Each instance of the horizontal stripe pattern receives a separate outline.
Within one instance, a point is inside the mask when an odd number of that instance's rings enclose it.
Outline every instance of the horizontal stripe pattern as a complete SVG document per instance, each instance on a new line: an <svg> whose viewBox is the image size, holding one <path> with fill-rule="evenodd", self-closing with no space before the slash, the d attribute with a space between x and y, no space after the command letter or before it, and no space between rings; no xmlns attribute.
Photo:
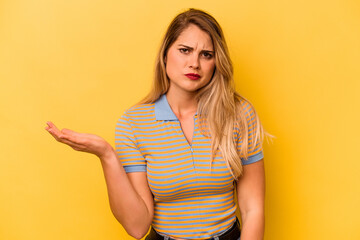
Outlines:
<svg viewBox="0 0 360 240"><path fill-rule="evenodd" d="M211 146L210 139L201 134L197 115L194 116L195 127L191 146L187 141L182 131L180 123L171 110L164 95L156 103L136 105L127 111L117 122L115 133L115 147L119 158L127 172L146 171L150 189L154 196L154 217L152 225L159 232L176 238L193 239L206 239L231 227L235 219L236 204L234 200L234 181L231 174L219 152L216 155L210 167ZM241 163L248 164L262 159L262 151L259 144L255 144L253 140L253 127L256 122L255 115L250 105L246 102L243 104L249 126L249 155L248 160ZM242 142L239 133L235 128L234 135L240 149Z"/></svg>

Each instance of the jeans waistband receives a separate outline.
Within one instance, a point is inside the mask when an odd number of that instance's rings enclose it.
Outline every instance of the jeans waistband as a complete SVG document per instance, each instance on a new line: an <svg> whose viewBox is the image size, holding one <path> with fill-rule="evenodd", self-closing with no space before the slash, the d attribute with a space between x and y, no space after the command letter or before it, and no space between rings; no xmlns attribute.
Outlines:
<svg viewBox="0 0 360 240"><path fill-rule="evenodd" d="M236 220L230 229L229 229L224 232L207 239L206 240L238 240L241 234L240 225L238 220L236 217ZM145 240L174 240L176 239L169 237L171 236L166 236L162 235L155 231L153 227L152 226L150 232L147 236Z"/></svg>

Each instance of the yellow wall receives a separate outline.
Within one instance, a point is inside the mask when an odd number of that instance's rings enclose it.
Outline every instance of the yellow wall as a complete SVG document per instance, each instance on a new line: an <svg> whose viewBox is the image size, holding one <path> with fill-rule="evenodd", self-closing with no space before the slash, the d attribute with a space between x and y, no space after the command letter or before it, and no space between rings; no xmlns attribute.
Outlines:
<svg viewBox="0 0 360 240"><path fill-rule="evenodd" d="M162 35L171 19L178 13L188 7L201 8L213 14L223 27L235 66L237 89L254 104L267 130L277 137L272 144L265 144L266 166L266 240L360 239L360 187L359 107L360 99L360 2L352 0L252 1L203 0L199 1L109 1L67 0L63 1L25 0L1 0L0 5L0 137L1 154L0 169L0 240L41 239L85 239L130 239L112 215L108 203L104 178L98 159L88 154L76 152L67 146L56 143L44 129L46 121L51 120L61 127L67 127L78 131L95 133L102 136L113 144L115 122L122 112L143 97L149 89L155 55Z"/></svg>

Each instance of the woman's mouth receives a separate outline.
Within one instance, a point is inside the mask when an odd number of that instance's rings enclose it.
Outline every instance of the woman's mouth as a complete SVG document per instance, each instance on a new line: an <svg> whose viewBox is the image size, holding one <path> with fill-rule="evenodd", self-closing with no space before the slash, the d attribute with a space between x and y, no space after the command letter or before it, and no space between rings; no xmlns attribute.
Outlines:
<svg viewBox="0 0 360 240"><path fill-rule="evenodd" d="M187 74L185 74L188 78L192 80L196 80L200 78L201 76L197 74L191 73Z"/></svg>

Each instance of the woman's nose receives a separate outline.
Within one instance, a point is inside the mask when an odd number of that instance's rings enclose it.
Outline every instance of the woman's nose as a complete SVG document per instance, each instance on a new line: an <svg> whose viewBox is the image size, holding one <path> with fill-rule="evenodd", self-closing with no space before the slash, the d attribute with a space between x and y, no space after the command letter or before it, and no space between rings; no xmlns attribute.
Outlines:
<svg viewBox="0 0 360 240"><path fill-rule="evenodd" d="M192 54L194 55L190 56L189 63L189 67L194 69L198 69L200 66L199 60L199 56L196 54Z"/></svg>

